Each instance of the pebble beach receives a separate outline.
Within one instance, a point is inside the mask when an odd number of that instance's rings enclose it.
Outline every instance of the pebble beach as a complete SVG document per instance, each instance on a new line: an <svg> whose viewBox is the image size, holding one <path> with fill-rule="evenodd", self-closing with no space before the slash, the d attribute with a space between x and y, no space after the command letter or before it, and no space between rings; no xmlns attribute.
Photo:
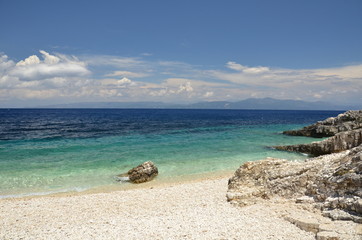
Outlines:
<svg viewBox="0 0 362 240"><path fill-rule="evenodd" d="M75 194L14 199L0 199L0 239L301 239L305 240L314 239L314 234L306 232L281 218L272 208L258 204L242 208L234 206L227 202L225 197L228 179L224 177L197 181L155 186L149 185L143 188L101 193Z"/></svg>

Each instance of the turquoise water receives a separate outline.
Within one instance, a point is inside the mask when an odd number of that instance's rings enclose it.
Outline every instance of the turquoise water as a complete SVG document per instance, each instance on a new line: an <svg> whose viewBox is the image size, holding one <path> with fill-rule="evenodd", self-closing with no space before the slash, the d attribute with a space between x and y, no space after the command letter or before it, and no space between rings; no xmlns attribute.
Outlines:
<svg viewBox="0 0 362 240"><path fill-rule="evenodd" d="M285 136L281 134L282 130L299 128L305 125L299 124L282 124L278 123L258 124L229 124L202 124L201 126L175 127L161 131L132 131L125 134L104 134L104 136L82 137L56 137L8 139L0 141L0 193L1 197L32 195L68 191L79 191L104 186L117 186L122 184L115 181L115 175L125 172L131 168L145 161L152 161L159 167L159 175L156 181L166 181L180 177L196 177L201 175L224 171L235 171L242 163L270 157L283 158L294 160L306 159L306 155L273 150L267 146L303 143L316 141L310 138Z"/></svg>
<svg viewBox="0 0 362 240"><path fill-rule="evenodd" d="M152 160L159 168L159 178L170 178L178 176L213 172L215 171L234 170L245 161L251 161L268 157L275 157L291 159L304 159L305 155L275 151L265 146L312 142L309 138L285 136L277 133L282 131L286 126L275 125L275 126L226 127L220 131L208 131L211 129L200 129L197 133L177 132L170 134L158 134L119 136L83 139L65 139L48 141L12 141L2 145L1 152L2 157L11 158L13 161L1 162L0 190L2 195L15 195L25 193L48 192L55 192L71 190L81 190L109 184L115 184L114 176L124 172L142 162Z"/></svg>

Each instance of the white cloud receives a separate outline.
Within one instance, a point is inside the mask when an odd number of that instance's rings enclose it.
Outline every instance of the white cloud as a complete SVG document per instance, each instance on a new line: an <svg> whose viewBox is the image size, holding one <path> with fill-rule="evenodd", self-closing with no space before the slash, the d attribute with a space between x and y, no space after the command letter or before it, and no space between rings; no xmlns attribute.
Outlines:
<svg viewBox="0 0 362 240"><path fill-rule="evenodd" d="M21 66L32 65L39 64L40 63L40 59L35 55L32 55L25 59L20 61L15 65L17 66Z"/></svg>
<svg viewBox="0 0 362 240"><path fill-rule="evenodd" d="M225 88L227 85L219 83L212 83L205 81L191 79L181 78L169 78L160 83L142 83L140 88L144 89L149 96L156 97L152 100L163 101L199 101L208 98L212 97L216 99L222 98L224 101L226 95ZM215 93L219 94L221 96L215 96Z"/></svg>
<svg viewBox="0 0 362 240"><path fill-rule="evenodd" d="M125 77L121 79L116 82L121 85L125 84L129 84L133 82L129 79Z"/></svg>
<svg viewBox="0 0 362 240"><path fill-rule="evenodd" d="M240 64L235 63L235 62L230 61L228 62L227 62L226 66L230 69L238 71L242 71L245 67Z"/></svg>
<svg viewBox="0 0 362 240"><path fill-rule="evenodd" d="M122 77L139 78L141 78L149 76L149 74L145 73L141 73L126 71L115 71L111 73L104 76L110 77L114 77L118 76Z"/></svg>
<svg viewBox="0 0 362 240"><path fill-rule="evenodd" d="M179 87L177 92L179 93L186 92L193 92L194 90L191 85L191 82L186 82L185 84L181 84Z"/></svg>
<svg viewBox="0 0 362 240"><path fill-rule="evenodd" d="M362 91L362 65L356 65L337 68L311 69L289 69L262 67L247 67L233 62L229 62L225 65L230 69L237 71L237 72L215 70L207 71L211 76L215 78L239 85L239 88L244 88L249 90L253 96L262 97L266 96L285 99L301 99L309 101L320 100L336 102L337 98L339 102L344 102L346 98L347 93L349 93L348 101L355 102L351 99L356 96L355 90Z"/></svg>
<svg viewBox="0 0 362 240"><path fill-rule="evenodd" d="M136 86L137 84L137 83L125 77L121 79L105 79L101 80L101 85L111 87L122 87L122 88L130 86Z"/></svg>
<svg viewBox="0 0 362 240"><path fill-rule="evenodd" d="M234 101L250 97L271 97L283 99L320 100L326 101L352 103L362 102L362 65L353 65L336 68L310 69L297 69L275 68L264 66L249 67L232 61L227 62L223 69L207 69L181 62L173 61L146 61L140 58L131 58L115 56L74 56L59 54L51 54L41 49L39 57L35 55L25 58L17 63L10 59L5 54L0 54L0 99L44 99L56 101L60 100L76 102L81 101L102 101L106 100L119 101L137 101L194 102L205 100L227 100Z"/></svg>
<svg viewBox="0 0 362 240"><path fill-rule="evenodd" d="M359 79L362 79L362 65L357 65L353 66L350 66L338 68L312 69L277 69L267 68L267 71L260 71L254 69L261 69L265 67L250 68L242 70L236 73L224 72L226 71L213 70L209 71L209 74L218 79L240 84L244 84L250 86L266 86L270 87L295 86L299 84L319 85L327 87L327 85L352 83L356 86L360 86ZM257 76L248 74L251 72L258 72ZM232 63L233 66L238 64Z"/></svg>
<svg viewBox="0 0 362 240"><path fill-rule="evenodd" d="M316 75L320 76L323 78L327 78L327 77L331 78L336 77L334 78L345 79L361 79L362 77L362 63L358 65L346 66L338 68L329 68L312 70L310 71Z"/></svg>
<svg viewBox="0 0 362 240"><path fill-rule="evenodd" d="M57 64L60 60L61 59L55 56L51 55L48 53L42 50L38 51L43 55L44 61L44 63L49 64Z"/></svg>
<svg viewBox="0 0 362 240"><path fill-rule="evenodd" d="M0 55L0 72L2 72L14 66L16 64L11 60L9 60L7 55Z"/></svg>
<svg viewBox="0 0 362 240"><path fill-rule="evenodd" d="M15 84L13 83L18 80L16 79L15 79L12 77L8 76L7 72L11 69L16 65L13 61L8 59L8 56L4 55L0 55L0 89L5 87L7 88Z"/></svg>
<svg viewBox="0 0 362 240"><path fill-rule="evenodd" d="M214 96L214 92L208 91L210 92L206 92L203 96L203 97L208 98Z"/></svg>
<svg viewBox="0 0 362 240"><path fill-rule="evenodd" d="M74 93L78 87L90 84L86 78L92 73L87 68L86 64L80 61L76 58L63 55L51 55L45 51L41 50L42 61L38 56L34 55L28 57L16 63L11 60L10 61L6 55L0 55L0 89L7 90L2 92L2 98L17 99L44 99L68 97Z"/></svg>
<svg viewBox="0 0 362 240"><path fill-rule="evenodd" d="M85 63L75 60L77 59L62 58L52 55L42 50L40 52L45 60L41 61L35 54L25 59L20 61L14 66L10 66L7 70L6 75L10 77L16 77L20 81L34 81L58 77L68 77L85 76L91 73L87 68Z"/></svg>
<svg viewBox="0 0 362 240"><path fill-rule="evenodd" d="M122 96L122 94L115 89L100 89L99 92L99 96L108 98L109 97Z"/></svg>
<svg viewBox="0 0 362 240"><path fill-rule="evenodd" d="M228 62L227 62L226 66L230 69L238 71L249 74L259 74L267 72L270 70L268 67L250 67L252 68L230 61Z"/></svg>
<svg viewBox="0 0 362 240"><path fill-rule="evenodd" d="M18 77L20 81L24 81L39 80L56 77L64 77L85 76L90 73L84 65L77 63L63 63L48 65L50 64L41 63L35 64L23 66L19 66L9 71L10 76Z"/></svg>

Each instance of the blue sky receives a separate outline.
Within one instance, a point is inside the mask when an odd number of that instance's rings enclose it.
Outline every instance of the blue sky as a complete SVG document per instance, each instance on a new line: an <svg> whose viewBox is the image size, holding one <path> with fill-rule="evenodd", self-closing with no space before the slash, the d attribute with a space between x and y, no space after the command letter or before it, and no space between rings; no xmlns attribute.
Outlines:
<svg viewBox="0 0 362 240"><path fill-rule="evenodd" d="M240 1L156 1L67 1L36 1L0 0L0 106L36 106L46 104L95 101L144 101L189 102L226 100L235 101L251 97L272 97L282 99L297 99L309 101L326 101L341 104L359 104L362 100L362 0L272 1L268 0Z"/></svg>

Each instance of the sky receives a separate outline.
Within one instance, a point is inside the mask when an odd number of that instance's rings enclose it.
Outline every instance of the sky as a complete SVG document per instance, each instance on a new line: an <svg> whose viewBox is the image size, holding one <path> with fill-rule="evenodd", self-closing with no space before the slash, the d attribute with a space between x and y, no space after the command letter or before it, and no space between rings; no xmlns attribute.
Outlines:
<svg viewBox="0 0 362 240"><path fill-rule="evenodd" d="M167 0L107 0L101 1L83 0L71 1L31 0L0 0L0 107L25 107L80 102L122 102L157 101L169 103L188 103L204 101L237 101L249 98L262 98L267 97L311 101L323 101L341 105L357 105L362 103L362 0L248 0L192 0L173 1Z"/></svg>

